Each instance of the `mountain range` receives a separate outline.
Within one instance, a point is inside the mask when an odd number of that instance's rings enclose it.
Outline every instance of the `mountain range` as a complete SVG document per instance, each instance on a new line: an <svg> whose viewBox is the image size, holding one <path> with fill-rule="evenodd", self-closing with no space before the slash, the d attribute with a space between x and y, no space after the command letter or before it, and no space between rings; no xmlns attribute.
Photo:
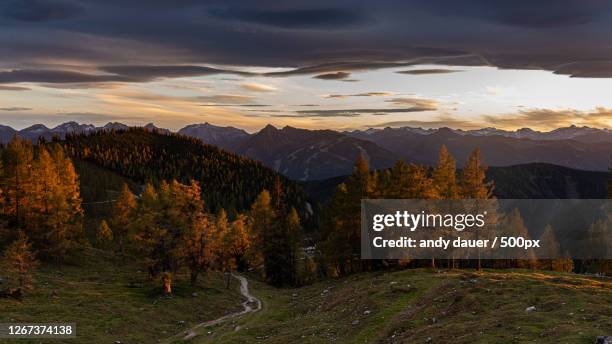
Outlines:
<svg viewBox="0 0 612 344"><path fill-rule="evenodd" d="M313 130L301 129L288 126L280 128L268 125L256 133L249 133L239 128L218 126L208 123L187 125L176 133L196 138L204 142L238 154L253 158L295 180L317 180L350 174L355 159L361 154L369 161L372 168L379 169L389 167L398 160L429 165L435 164L441 146L446 145L450 152L457 160L458 167L462 167L473 148L480 148L485 164L491 166L507 166L531 163L548 163L581 170L606 171L609 167L612 150L612 130L573 126L542 132L526 128L511 131L489 128L474 130L465 130L445 128L429 129L406 127L359 130L353 131ZM6 126L0 126L0 141L6 142L16 135L33 140L43 137L49 139L55 136L62 138L68 133L84 133L100 130L118 130L128 128L125 124L114 122L101 127L73 122L69 122L50 129L40 123L18 131ZM152 124L147 124L145 128L164 133L170 130L158 128Z"/></svg>

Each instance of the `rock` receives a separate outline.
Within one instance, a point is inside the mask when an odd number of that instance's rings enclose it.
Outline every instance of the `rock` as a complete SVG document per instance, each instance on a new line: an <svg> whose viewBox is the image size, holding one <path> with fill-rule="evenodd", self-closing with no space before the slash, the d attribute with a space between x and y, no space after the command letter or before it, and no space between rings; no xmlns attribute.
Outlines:
<svg viewBox="0 0 612 344"><path fill-rule="evenodd" d="M181 320L179 321L178 322L179 325L184 325L185 323L185 321L183 320Z"/></svg>
<svg viewBox="0 0 612 344"><path fill-rule="evenodd" d="M529 307L528 307L524 310L528 313L535 312L537 310L535 306L531 306Z"/></svg>
<svg viewBox="0 0 612 344"><path fill-rule="evenodd" d="M361 324L360 323L360 321L359 320L355 320L350 323L354 326Z"/></svg>
<svg viewBox="0 0 612 344"><path fill-rule="evenodd" d="M598 336L596 339L595 344L612 344L612 336Z"/></svg>
<svg viewBox="0 0 612 344"><path fill-rule="evenodd" d="M242 326L238 325L234 327L234 331L238 331L242 328L240 327Z"/></svg>
<svg viewBox="0 0 612 344"><path fill-rule="evenodd" d="M362 313L365 315L368 315L372 312L370 310L366 310Z"/></svg>
<svg viewBox="0 0 612 344"><path fill-rule="evenodd" d="M194 292L193 294L192 292L192 297L198 297L198 293Z"/></svg>
<svg viewBox="0 0 612 344"><path fill-rule="evenodd" d="M114 341L114 344L122 344L122 342L120 341Z"/></svg>
<svg viewBox="0 0 612 344"><path fill-rule="evenodd" d="M432 343L432 341L433 341L431 337L429 337L424 341L427 343Z"/></svg>

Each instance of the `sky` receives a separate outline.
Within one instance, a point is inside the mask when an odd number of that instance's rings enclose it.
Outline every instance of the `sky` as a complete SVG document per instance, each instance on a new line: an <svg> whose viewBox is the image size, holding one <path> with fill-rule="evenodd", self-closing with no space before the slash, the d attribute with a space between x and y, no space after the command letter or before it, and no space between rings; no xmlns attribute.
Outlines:
<svg viewBox="0 0 612 344"><path fill-rule="evenodd" d="M69 121L102 125L112 120L138 126L151 122L161 127L177 130L188 124L205 122L255 131L269 123L281 127L286 125L315 129L359 129L392 126L474 128L493 127L511 130L527 127L541 131L572 125L612 128L612 40L612 3L604 0L504 1L473 0L339 1L313 1L83 0L7 0L0 2L0 123L20 129L39 122L51 127Z"/></svg>

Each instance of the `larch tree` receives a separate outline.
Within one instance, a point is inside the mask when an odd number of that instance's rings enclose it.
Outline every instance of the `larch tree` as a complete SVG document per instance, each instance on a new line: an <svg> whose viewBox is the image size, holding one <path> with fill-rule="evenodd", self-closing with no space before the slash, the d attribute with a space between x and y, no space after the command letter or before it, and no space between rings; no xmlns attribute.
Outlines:
<svg viewBox="0 0 612 344"><path fill-rule="evenodd" d="M459 184L461 197L468 199L487 199L492 198L493 184L485 181L486 175L486 167L482 163L480 150L477 147L470 155L464 167L461 172Z"/></svg>
<svg viewBox="0 0 612 344"><path fill-rule="evenodd" d="M263 269L265 275L273 265L270 265L269 258L265 256L270 251L269 247L274 242L268 242L271 236L274 232L274 228L277 220L275 211L272 206L272 200L269 191L263 190L257 197L251 207L250 216L251 226L250 224L252 245L249 254L249 258L251 265L257 269Z"/></svg>
<svg viewBox="0 0 612 344"><path fill-rule="evenodd" d="M464 167L461 172L459 182L459 196L464 199L482 200L491 199L493 196L493 182L486 182L486 172L487 168L482 164L480 149L476 148L471 153ZM492 203L488 202L475 201L473 204L475 209L470 209L470 211L477 213L483 212L485 208L490 208ZM487 235L486 231L490 230L489 226L482 230L480 229L471 232L478 239ZM481 249L478 247L477 269L480 270L482 262L481 257ZM489 216L493 216L493 209L487 209Z"/></svg>
<svg viewBox="0 0 612 344"><path fill-rule="evenodd" d="M36 257L32 250L32 247L26 235L23 231L19 231L17 239L8 246L4 253L4 258L7 265L7 271L12 279L16 280L20 288L27 289L31 289L33 286L33 274L38 264Z"/></svg>
<svg viewBox="0 0 612 344"><path fill-rule="evenodd" d="M246 256L251 244L248 234L248 220L246 216L241 214L232 222L226 239L229 246L229 252L233 258L237 270L240 271L246 269L247 265Z"/></svg>
<svg viewBox="0 0 612 344"><path fill-rule="evenodd" d="M16 135L2 151L3 168L3 176L2 180L4 195L6 202L4 210L11 220L11 225L18 228L26 225L26 217L29 213L33 185L34 181L33 174L33 166L34 162L33 149L31 141L20 140Z"/></svg>
<svg viewBox="0 0 612 344"><path fill-rule="evenodd" d="M433 183L438 193L439 198L444 199L455 199L459 198L459 193L456 178L456 163L454 158L450 154L446 146L442 144L439 154L438 162L433 171Z"/></svg>
<svg viewBox="0 0 612 344"><path fill-rule="evenodd" d="M195 286L199 274L207 270L213 265L213 261L215 245L215 235L218 231L219 225L216 225L204 211L204 207L200 196L201 192L198 182L192 181L189 187L183 187L186 202L181 212L186 221L183 225L185 228L181 230L184 241L180 250L190 271L190 283ZM224 211L221 216L226 217L223 221L227 222L227 218Z"/></svg>
<svg viewBox="0 0 612 344"><path fill-rule="evenodd" d="M125 182L114 203L112 211L112 216L110 222L111 228L113 231L113 236L117 242L118 248L120 253L124 254L130 235L130 228L132 224L134 212L136 205L136 198Z"/></svg>
<svg viewBox="0 0 612 344"><path fill-rule="evenodd" d="M96 235L96 243L99 248L103 248L104 249L109 248L111 244L113 241L113 234L106 220L102 220L99 225L98 228Z"/></svg>

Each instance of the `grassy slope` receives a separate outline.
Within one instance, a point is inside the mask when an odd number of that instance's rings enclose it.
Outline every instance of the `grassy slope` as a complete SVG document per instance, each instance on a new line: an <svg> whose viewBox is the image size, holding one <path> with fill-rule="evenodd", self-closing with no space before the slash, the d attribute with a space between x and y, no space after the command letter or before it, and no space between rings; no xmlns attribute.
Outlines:
<svg viewBox="0 0 612 344"><path fill-rule="evenodd" d="M105 257L105 253L92 249L82 253L76 264L68 264L60 270L49 267L42 267L36 276L36 289L32 291L20 302L14 300L0 299L0 322L76 322L78 339L53 340L54 343L111 343L115 341L126 343L154 343L161 339L171 336L194 324L219 317L228 312L241 309L242 298L235 283L231 290L224 289L221 277L216 274L204 275L197 286L191 287L184 283L175 285L175 298L160 298L155 286L146 283L146 274L139 270L141 266ZM40 343L40 340L22 340L18 343ZM0 339L0 343L16 342Z"/></svg>
<svg viewBox="0 0 612 344"><path fill-rule="evenodd" d="M265 310L227 324L203 330L203 334L192 341L196 343L343 343L426 343L429 337L435 343L592 343L597 335L612 335L612 282L588 278L576 275L519 271L474 273L470 272L433 273L421 270L390 273L367 273L292 290L279 290L251 281L252 293L264 301ZM528 313L524 310L530 306L537 306L537 312Z"/></svg>

